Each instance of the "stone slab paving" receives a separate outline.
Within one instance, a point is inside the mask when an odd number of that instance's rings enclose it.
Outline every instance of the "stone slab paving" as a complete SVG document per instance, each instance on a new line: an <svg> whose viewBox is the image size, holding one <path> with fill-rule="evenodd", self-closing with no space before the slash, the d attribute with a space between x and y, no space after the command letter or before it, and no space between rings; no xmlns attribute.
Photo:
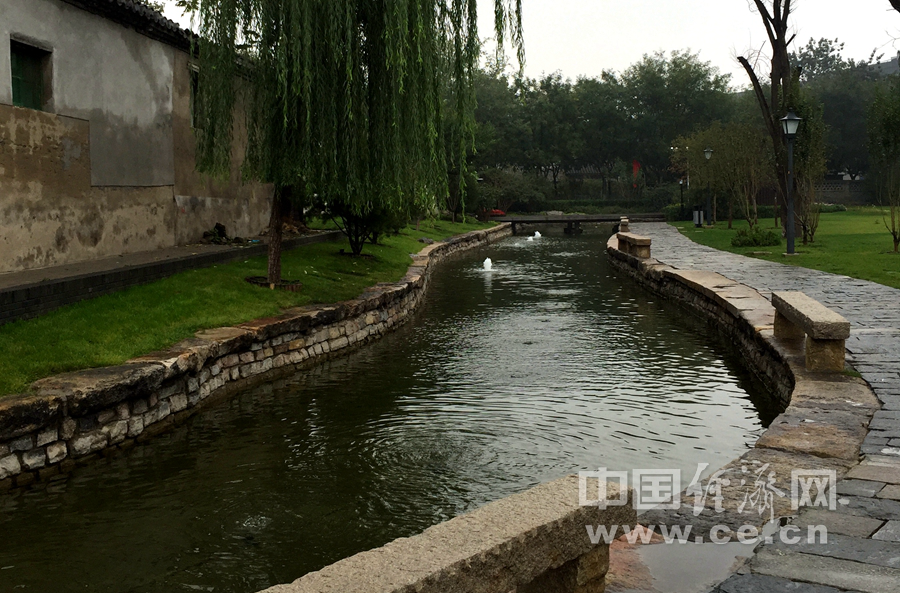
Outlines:
<svg viewBox="0 0 900 593"><path fill-rule="evenodd" d="M881 410L876 412L862 446L862 460L838 483L838 510L805 509L795 521L797 525L825 525L828 529L828 541L787 545L779 542L762 544L753 559L741 571L715 588L712 593L836 593L840 591L883 593L900 593L900 290L849 277L736 255L697 244L668 224L637 223L631 228L635 233L652 237L653 257L678 269L711 271L752 287L770 299L772 291L801 291L844 316L851 324L851 334L846 343L848 360L870 385L881 403Z"/></svg>

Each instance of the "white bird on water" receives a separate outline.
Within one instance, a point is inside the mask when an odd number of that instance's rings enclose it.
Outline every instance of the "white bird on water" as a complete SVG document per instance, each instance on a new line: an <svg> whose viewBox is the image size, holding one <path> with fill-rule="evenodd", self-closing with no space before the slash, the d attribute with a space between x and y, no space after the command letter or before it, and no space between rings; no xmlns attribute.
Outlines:
<svg viewBox="0 0 900 593"><path fill-rule="evenodd" d="M535 231L534 236L534 238L541 238L542 236L540 232L539 231Z"/></svg>
<svg viewBox="0 0 900 593"><path fill-rule="evenodd" d="M486 271L491 271L492 269L492 262L491 258L486 258L483 263L483 269Z"/></svg>

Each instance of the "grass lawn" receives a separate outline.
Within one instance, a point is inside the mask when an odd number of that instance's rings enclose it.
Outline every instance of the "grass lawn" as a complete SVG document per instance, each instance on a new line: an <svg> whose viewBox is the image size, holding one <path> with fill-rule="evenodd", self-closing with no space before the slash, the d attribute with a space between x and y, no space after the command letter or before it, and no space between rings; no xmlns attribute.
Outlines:
<svg viewBox="0 0 900 593"><path fill-rule="evenodd" d="M303 281L302 292L273 291L248 284L243 277L266 274L266 260L264 256L217 266L183 272L168 278L62 308L37 318L0 325L0 396L24 391L35 380L58 373L86 368L120 364L131 358L170 346L202 329L231 325L275 314L287 307L317 303L329 303L354 298L366 287L381 282L396 281L403 277L412 262L410 256L425 246L416 240L422 236L437 240L492 225L440 222L421 222L419 231L408 227L400 235L383 238L383 245L367 245L360 258L338 254L341 247L350 252L346 241L303 246L283 253L283 278Z"/></svg>
<svg viewBox="0 0 900 593"><path fill-rule="evenodd" d="M715 228L695 229L692 222L679 222L673 223L682 233L696 242L719 249L762 259L810 268L872 281L900 289L900 255L894 253L892 240L883 223L880 209L873 207L858 207L845 212L825 213L821 214L819 227L814 242L804 246L798 237L795 248L799 255L791 257L782 256L786 248L783 240L781 247L733 247L730 240L739 229L748 228L746 221L734 221L734 230L727 230L727 221L719 221ZM762 229L774 229L774 219L760 219Z"/></svg>

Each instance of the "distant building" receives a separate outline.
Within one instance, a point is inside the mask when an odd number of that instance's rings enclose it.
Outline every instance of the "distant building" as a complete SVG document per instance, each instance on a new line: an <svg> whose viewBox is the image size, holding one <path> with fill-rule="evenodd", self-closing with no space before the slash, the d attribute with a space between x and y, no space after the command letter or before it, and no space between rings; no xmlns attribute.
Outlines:
<svg viewBox="0 0 900 593"><path fill-rule="evenodd" d="M0 5L0 272L43 267L194 242L218 221L225 224L230 235L255 236L267 226L272 188L256 184L241 185L237 171L229 181L215 182L196 173L191 111L195 74L188 33L143 4L126 0L1 0Z"/></svg>
<svg viewBox="0 0 900 593"><path fill-rule="evenodd" d="M899 55L886 62L881 62L873 65L877 72L884 76L897 75L900 71L900 55Z"/></svg>

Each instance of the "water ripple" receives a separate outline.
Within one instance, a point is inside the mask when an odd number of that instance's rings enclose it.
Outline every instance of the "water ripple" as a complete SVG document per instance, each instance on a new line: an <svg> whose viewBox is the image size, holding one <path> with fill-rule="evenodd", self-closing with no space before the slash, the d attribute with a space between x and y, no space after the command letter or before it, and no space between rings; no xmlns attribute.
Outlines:
<svg viewBox="0 0 900 593"><path fill-rule="evenodd" d="M0 549L3 583L35 590L132 592L185 591L250 592L293 579L350 554L405 536L490 501L557 477L586 469L674 468L693 473L699 461L717 468L753 444L763 425L746 390L752 386L736 355L701 323L614 276L606 265L603 236L562 237L549 234L531 243L516 237L443 264L433 277L429 296L414 322L369 347L269 385L251 389L193 418L185 427L86 468L45 490L0 497L0 531L17 544ZM494 271L485 274L481 261L491 256Z"/></svg>

